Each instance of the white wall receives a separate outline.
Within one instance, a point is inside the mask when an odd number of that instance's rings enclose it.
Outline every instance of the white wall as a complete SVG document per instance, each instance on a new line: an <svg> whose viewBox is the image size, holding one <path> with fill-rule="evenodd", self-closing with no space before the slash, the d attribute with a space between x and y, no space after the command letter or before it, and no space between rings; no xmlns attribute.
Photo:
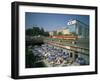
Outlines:
<svg viewBox="0 0 100 81"><path fill-rule="evenodd" d="M11 66L10 68L11 62L10 64L11 60L11 2L15 0L1 0L0 3L0 81L12 81L14 80L10 78L10 70ZM65 4L78 5L96 6L98 6L99 7L98 11L99 9L100 10L100 5L100 0L21 0L22 1L38 2L51 3ZM51 80L54 81L81 81L79 80L84 81L84 80L89 81L99 81L100 79L100 74L96 75L90 75L74 76L58 77L48 78L44 78L34 79L34 81L48 81L46 80L51 81ZM33 79L26 79L26 81L33 81ZM100 50L99 50L98 57L100 58ZM100 19L100 15L98 17L99 18L98 21L99 23ZM98 29L99 30L100 30L99 25L100 27L100 23L97 24L99 24ZM100 68L100 63L99 64L98 62L99 66L98 64L99 68ZM99 39L98 41L100 41L100 36ZM97 44L100 45L100 42ZM99 15L100 13L100 11L99 11ZM98 61L100 62L100 60L100 59ZM19 1L20 1L20 0L16 0ZM100 48L100 46L98 47L99 48ZM100 35L100 32L99 33Z"/></svg>

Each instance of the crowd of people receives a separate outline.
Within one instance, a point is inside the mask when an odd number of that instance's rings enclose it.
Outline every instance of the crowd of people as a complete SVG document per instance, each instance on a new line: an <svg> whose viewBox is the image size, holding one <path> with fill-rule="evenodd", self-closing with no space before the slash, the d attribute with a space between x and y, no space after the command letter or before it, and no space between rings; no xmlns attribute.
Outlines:
<svg viewBox="0 0 100 81"><path fill-rule="evenodd" d="M34 46L32 49L32 51L34 55L40 57L36 60L39 60L36 62L41 61L42 61L48 66L63 66L76 65L80 65L79 61L80 62L77 58L76 61L71 57L70 56L69 50L59 47L54 46L49 44L44 44L40 46Z"/></svg>

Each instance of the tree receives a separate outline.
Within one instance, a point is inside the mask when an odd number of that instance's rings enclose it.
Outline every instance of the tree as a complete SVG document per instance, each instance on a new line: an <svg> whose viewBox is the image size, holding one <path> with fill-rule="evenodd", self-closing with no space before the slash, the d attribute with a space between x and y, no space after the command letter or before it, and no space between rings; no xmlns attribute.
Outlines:
<svg viewBox="0 0 100 81"><path fill-rule="evenodd" d="M44 32L44 36L49 36L49 33L48 32Z"/></svg>
<svg viewBox="0 0 100 81"><path fill-rule="evenodd" d="M26 61L25 59L26 63L26 68L30 68L34 67L34 63L36 62L36 59L33 53L31 52L33 51L29 51L27 48L26 51L26 56L25 57Z"/></svg>
<svg viewBox="0 0 100 81"><path fill-rule="evenodd" d="M33 30L29 28L30 29L26 29L26 35L31 36L32 36L33 32Z"/></svg>
<svg viewBox="0 0 100 81"><path fill-rule="evenodd" d="M44 29L37 26L33 26L33 28L27 29L26 30L26 35L31 36L39 36L37 35L49 36L49 33L44 31Z"/></svg>
<svg viewBox="0 0 100 81"><path fill-rule="evenodd" d="M55 30L53 34L55 35L53 36L57 36L57 32Z"/></svg>
<svg viewBox="0 0 100 81"><path fill-rule="evenodd" d="M33 27L32 31L33 29L33 36L37 36L41 34L41 31L39 27Z"/></svg>
<svg viewBox="0 0 100 81"><path fill-rule="evenodd" d="M41 34L44 35L44 31L45 32L43 28L41 28Z"/></svg>
<svg viewBox="0 0 100 81"><path fill-rule="evenodd" d="M63 33L61 32L59 32L58 35L63 35Z"/></svg>

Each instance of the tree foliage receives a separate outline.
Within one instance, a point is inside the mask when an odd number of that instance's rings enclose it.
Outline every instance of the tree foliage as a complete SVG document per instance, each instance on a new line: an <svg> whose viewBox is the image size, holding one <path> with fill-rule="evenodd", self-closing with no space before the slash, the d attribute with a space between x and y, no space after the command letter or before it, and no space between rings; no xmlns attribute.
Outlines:
<svg viewBox="0 0 100 81"><path fill-rule="evenodd" d="M37 35L49 36L49 33L45 31L43 30L45 29L35 26L33 26L33 28L26 29L26 35L31 36L39 36Z"/></svg>
<svg viewBox="0 0 100 81"><path fill-rule="evenodd" d="M58 35L63 35L63 33L61 32L59 32Z"/></svg>
<svg viewBox="0 0 100 81"><path fill-rule="evenodd" d="M53 34L55 35L53 36L57 36L57 32L55 30Z"/></svg>

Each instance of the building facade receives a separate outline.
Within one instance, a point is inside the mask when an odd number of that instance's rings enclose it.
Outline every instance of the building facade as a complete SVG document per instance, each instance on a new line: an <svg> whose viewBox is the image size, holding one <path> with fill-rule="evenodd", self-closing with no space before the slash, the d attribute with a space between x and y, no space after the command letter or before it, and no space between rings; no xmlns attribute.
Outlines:
<svg viewBox="0 0 100 81"><path fill-rule="evenodd" d="M69 29L70 33L71 33L80 37L81 38L89 38L89 26L78 20L70 20L67 24L67 28Z"/></svg>

